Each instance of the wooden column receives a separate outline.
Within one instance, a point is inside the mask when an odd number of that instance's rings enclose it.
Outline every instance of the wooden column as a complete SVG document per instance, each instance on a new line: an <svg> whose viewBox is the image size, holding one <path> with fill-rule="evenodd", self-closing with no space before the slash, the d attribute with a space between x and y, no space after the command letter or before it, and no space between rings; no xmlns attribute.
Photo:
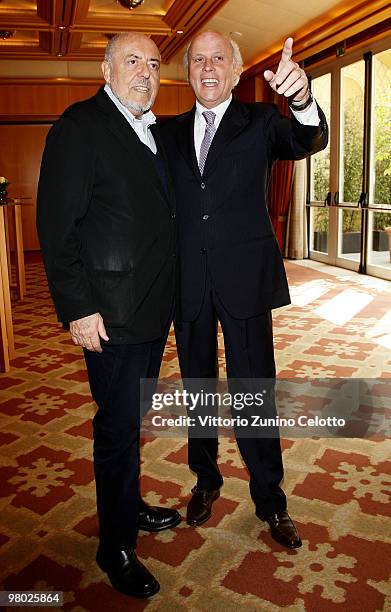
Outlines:
<svg viewBox="0 0 391 612"><path fill-rule="evenodd" d="M1 359L3 368L6 372L9 368L9 361L15 357L15 352L11 309L10 290L8 268L5 226L5 215L6 211L4 206L0 206L0 263L1 289L0 294L1 306L0 306L2 322L1 323ZM8 348L8 358L6 354Z"/></svg>

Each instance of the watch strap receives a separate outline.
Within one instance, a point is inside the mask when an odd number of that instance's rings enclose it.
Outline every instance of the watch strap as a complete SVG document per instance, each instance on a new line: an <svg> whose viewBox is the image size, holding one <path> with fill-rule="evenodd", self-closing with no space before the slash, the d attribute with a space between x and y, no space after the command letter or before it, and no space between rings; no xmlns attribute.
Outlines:
<svg viewBox="0 0 391 612"><path fill-rule="evenodd" d="M289 105L292 111L302 111L306 109L311 105L314 100L312 93L308 90L308 97L305 102L297 103L292 101Z"/></svg>

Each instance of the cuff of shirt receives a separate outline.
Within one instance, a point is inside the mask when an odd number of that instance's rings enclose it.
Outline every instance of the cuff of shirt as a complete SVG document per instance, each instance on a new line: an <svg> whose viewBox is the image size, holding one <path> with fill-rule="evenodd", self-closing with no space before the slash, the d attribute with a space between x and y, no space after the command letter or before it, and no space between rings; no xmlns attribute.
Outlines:
<svg viewBox="0 0 391 612"><path fill-rule="evenodd" d="M291 108L290 109L295 118L303 125L315 126L319 126L320 120L318 111L317 106L314 100L311 105L306 109L302 111L296 111Z"/></svg>

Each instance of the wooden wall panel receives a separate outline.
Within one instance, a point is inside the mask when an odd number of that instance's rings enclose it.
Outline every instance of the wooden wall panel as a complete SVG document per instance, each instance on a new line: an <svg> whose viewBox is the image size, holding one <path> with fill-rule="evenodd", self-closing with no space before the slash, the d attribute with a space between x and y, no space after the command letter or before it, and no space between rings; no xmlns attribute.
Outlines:
<svg viewBox="0 0 391 612"><path fill-rule="evenodd" d="M9 195L15 197L32 197L30 201L22 205L22 219L24 246L25 250L33 250L40 249L35 225L36 205L36 196L40 165L45 139L50 126L46 125L0 125L0 135L2 144L0 158L0 175L5 176L10 180Z"/></svg>
<svg viewBox="0 0 391 612"><path fill-rule="evenodd" d="M163 84L160 88L154 105L152 109L156 115L174 115L178 113L178 86L166 86Z"/></svg>
<svg viewBox="0 0 391 612"><path fill-rule="evenodd" d="M92 85L72 85L72 87L68 87L68 101L67 106L79 101L89 98L96 94L100 86L97 84Z"/></svg>
<svg viewBox="0 0 391 612"><path fill-rule="evenodd" d="M30 118L48 117L57 118L70 104L93 96L102 84L98 81L81 83L73 82L60 84L43 82L39 83L13 83L9 81L2 83L0 78L0 118L4 121L9 117L13 119L19 117ZM153 110L158 115L174 115L189 109L194 104L194 96L189 86L162 82Z"/></svg>
<svg viewBox="0 0 391 612"><path fill-rule="evenodd" d="M258 77L251 77L245 80L241 80L234 92L238 99L244 102L248 102L248 103L261 101L266 102L272 102L274 96L273 91L262 75Z"/></svg>
<svg viewBox="0 0 391 612"><path fill-rule="evenodd" d="M178 112L183 113L191 109L194 104L195 98L194 94L190 86L183 86L179 87L179 105Z"/></svg>
<svg viewBox="0 0 391 612"><path fill-rule="evenodd" d="M241 80L236 88L235 87L234 94L243 102L250 103L256 101L256 90L255 92L256 87L255 78L250 78L246 80Z"/></svg>
<svg viewBox="0 0 391 612"><path fill-rule="evenodd" d="M41 84L34 85L26 84L9 84L5 85L0 85L0 115L32 115L36 116L43 115L59 115L68 105L68 93L67 88L61 85L47 84L49 85Z"/></svg>

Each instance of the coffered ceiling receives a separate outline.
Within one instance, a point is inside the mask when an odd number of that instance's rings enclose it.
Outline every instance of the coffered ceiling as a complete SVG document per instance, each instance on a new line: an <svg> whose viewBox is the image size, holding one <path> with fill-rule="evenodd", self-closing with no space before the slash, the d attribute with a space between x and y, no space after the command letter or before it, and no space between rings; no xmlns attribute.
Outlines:
<svg viewBox="0 0 391 612"><path fill-rule="evenodd" d="M226 4L227 0L146 0L134 10L125 9L117 0L37 0L36 2L24 0L0 0L0 29L4 32L9 32L10 37L0 41L0 58L25 59L43 59L63 57L69 60L100 60L109 35L125 31L140 31L152 36L159 46L163 61L168 63L171 58L190 36L210 20L213 15Z"/></svg>
<svg viewBox="0 0 391 612"><path fill-rule="evenodd" d="M339 17L348 15L351 10L370 10L372 14L390 4L385 0L304 0L300 2L295 0L146 0L131 12L115 0L0 0L0 64L4 67L4 60L12 60L12 67L19 75L21 68L17 64L30 59L31 66L36 65L36 60L52 60L53 68L64 62L77 68L78 63L89 62L91 74L97 70L108 38L116 32L131 31L141 31L151 36L159 46L164 64L162 74L167 78L181 78L180 59L186 43L201 29L215 29L234 36L240 45L246 66L251 66L258 58L267 57L280 48L283 41L288 35L300 36L330 23L337 33ZM0 74L9 74L8 70L0 70ZM7 31L10 38L1 38ZM56 69L60 77L62 71Z"/></svg>

